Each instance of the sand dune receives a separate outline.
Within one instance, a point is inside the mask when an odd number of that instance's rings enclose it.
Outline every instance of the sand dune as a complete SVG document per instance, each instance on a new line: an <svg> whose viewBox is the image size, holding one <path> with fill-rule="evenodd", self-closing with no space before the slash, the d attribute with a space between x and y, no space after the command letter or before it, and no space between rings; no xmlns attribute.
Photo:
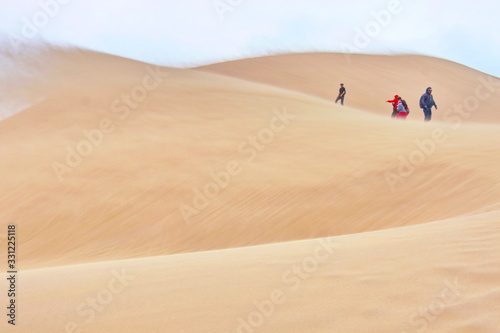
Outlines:
<svg viewBox="0 0 500 333"><path fill-rule="evenodd" d="M149 92L147 98L126 113L122 102L115 104L122 96L121 88L128 85L126 95L155 67L130 61L133 70L120 75L120 67L103 69L103 59L112 62L106 56L91 54L90 60L102 64L93 71L85 67L86 75L73 82L75 73L66 69L60 78L71 82L55 95L27 110L1 122L2 155L9 157L2 167L2 173L16 175L3 180L4 198L3 221L24 221L31 226L24 231L29 245L23 248L26 267L33 267L215 249L367 231L443 219L496 203L500 195L498 171L491 170L498 158L490 153L500 142L496 127L484 126L454 128L451 124L398 123L358 111L343 109L326 101L294 92L211 74L187 70L164 69L161 85ZM235 175L229 177L230 185L218 185L212 174L223 174L231 161L237 164ZM79 86L98 81L88 102L83 103ZM104 118L108 120L113 133L96 132ZM203 199L197 191L206 192L221 190L213 199ZM115 78L119 76L120 87L110 84L106 78ZM433 139L433 130L443 132L438 142ZM268 135L274 117L278 130ZM88 146L89 137L100 144ZM79 148L84 152L80 158L74 155Z"/></svg>
<svg viewBox="0 0 500 333"><path fill-rule="evenodd" d="M347 86L346 104L361 109L383 115L389 115L392 107L384 101L392 98L394 94L398 94L407 100L411 111L409 119L423 120L423 114L419 106L419 99L428 86L432 86L439 110L434 113L434 119L449 122L488 122L500 122L499 106L500 102L500 79L483 73L457 63L431 57L406 55L398 56L349 55L327 53L325 54L298 54L282 55L234 61L200 67L201 70L217 73L278 86L306 93L333 101L338 93L339 85L342 81Z"/></svg>
<svg viewBox="0 0 500 333"><path fill-rule="evenodd" d="M410 227L338 237L218 251L34 270L25 272L23 279L32 304L23 311L31 320L22 332L39 327L38 332L58 332L69 326L90 332L226 332L466 332L497 332L500 322L498 315L500 300L498 254L500 250L498 222L500 211L496 210L476 215ZM44 306L51 294L51 308ZM56 275L58 282L56 286L52 281Z"/></svg>
<svg viewBox="0 0 500 333"><path fill-rule="evenodd" d="M187 70L162 69L162 83L128 113L120 99L151 73L153 66L130 61L132 70L128 73L106 65L113 60L103 55L90 54L89 58L77 54L54 71L70 81L53 96L20 114L3 121L0 126L2 141L12 143L2 146L2 154L9 157L2 167L2 174L16 174L3 180L4 198L3 221L24 221L31 227L24 231L28 245L23 247L26 267L32 267L215 249L360 232L425 222L452 217L499 201L499 174L491 168L499 160L489 152L500 143L496 127L484 126L454 128L451 124L398 123L358 111L343 109L326 101L291 91L206 73ZM237 164L235 175L229 177L230 185L218 185L212 174L226 173L227 164L233 162ZM84 76L77 76L69 65L77 63L86 58ZM205 192L206 185L209 191L221 191L212 199L203 199L197 191ZM80 88L93 80L99 85L81 94ZM109 120L111 133L105 134L100 127L103 119ZM441 131L438 142L433 139L433 130ZM107 78L119 80L120 86L115 86ZM275 117L277 131L269 129ZM251 137L258 137L254 149ZM92 72L89 64L99 64ZM100 144L88 145L91 139ZM79 147L83 154L75 156Z"/></svg>
<svg viewBox="0 0 500 333"><path fill-rule="evenodd" d="M467 117L455 114L444 117L445 109L456 101L466 101L479 83L495 79L457 64L433 58L353 56L351 65L342 64L343 55L309 54L243 60L196 69L164 68L117 57L80 50L51 50L17 64L30 75L16 78L29 96L35 96L32 106L0 122L1 186L0 240L6 240L6 224L17 224L20 236L19 258L23 276L21 306L21 332L62 332L71 321L91 332L166 332L208 332L237 331L238 319L252 312L252 301L266 299L274 289L290 289L280 276L292 265L313 254L316 245L332 239L340 246L314 273L258 330L269 332L293 331L300 332L413 332L424 323L408 322L413 310L429 304L449 281L464 281L464 292L435 320L427 319L430 332L495 332L498 294L494 284L498 275L498 209L500 190L498 116L494 107L500 96L495 81L480 92L496 89ZM388 105L383 100L395 93L418 97L426 85L433 85L441 112L431 124L420 121L417 108L412 106L411 122L388 119ZM100 292L113 299L91 319L89 309L79 305ZM331 100L339 79L350 89L346 107L334 104ZM130 281L116 278L123 269L137 277ZM394 72L409 78L402 85L394 83ZM47 67L39 73L31 69L46 61ZM122 293L118 280L125 283Z"/></svg>

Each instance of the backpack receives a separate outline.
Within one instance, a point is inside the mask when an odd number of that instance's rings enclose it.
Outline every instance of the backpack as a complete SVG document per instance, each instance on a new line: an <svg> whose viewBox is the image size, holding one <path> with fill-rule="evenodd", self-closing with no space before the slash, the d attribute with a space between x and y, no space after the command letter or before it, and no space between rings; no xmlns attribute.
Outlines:
<svg viewBox="0 0 500 333"><path fill-rule="evenodd" d="M409 109L406 101L404 100L401 101L407 113L409 113Z"/></svg>

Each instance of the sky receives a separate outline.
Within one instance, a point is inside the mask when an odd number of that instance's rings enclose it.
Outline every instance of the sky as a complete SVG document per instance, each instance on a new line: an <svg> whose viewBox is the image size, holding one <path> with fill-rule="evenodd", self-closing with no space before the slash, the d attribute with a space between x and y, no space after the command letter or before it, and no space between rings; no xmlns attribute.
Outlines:
<svg viewBox="0 0 500 333"><path fill-rule="evenodd" d="M187 67L236 59L280 53L303 52L336 52L382 54L422 54L448 59L496 76L500 76L500 63L496 57L500 52L500 21L497 17L500 12L500 1L426 0L360 0L356 1L324 0L15 0L0 0L0 47L18 53L44 43L90 49L156 64L177 67Z"/></svg>

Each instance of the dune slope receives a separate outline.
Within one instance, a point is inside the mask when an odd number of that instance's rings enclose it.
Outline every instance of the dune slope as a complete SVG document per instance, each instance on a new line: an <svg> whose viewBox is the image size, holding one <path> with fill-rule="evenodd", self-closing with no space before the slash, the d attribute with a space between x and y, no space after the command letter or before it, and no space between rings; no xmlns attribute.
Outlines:
<svg viewBox="0 0 500 333"><path fill-rule="evenodd" d="M493 210L464 217L415 226L344 236L218 251L34 270L23 273L24 290L30 298L30 306L25 305L24 315L31 319L19 332L61 332L68 327L90 332L256 332L423 332L497 332L499 325L500 291L498 287L500 242L499 211ZM46 303L50 293L50 308Z"/></svg>
<svg viewBox="0 0 500 333"><path fill-rule="evenodd" d="M348 88L345 101L348 105L386 116L391 114L391 106L385 101L393 98L397 93L408 102L411 112L408 119L423 120L423 114L419 106L419 99L429 85L433 87L435 99L439 109L434 114L434 119L449 122L477 122L481 123L500 122L500 114L497 110L500 103L500 80L494 77L456 63L431 57L406 55L395 56L319 53L315 54L289 54L232 61L200 67L199 69L286 88L306 93L332 101L337 97L340 82Z"/></svg>
<svg viewBox="0 0 500 333"><path fill-rule="evenodd" d="M405 122L397 122L348 107L342 108L323 99L293 91L205 72L164 68L97 54L79 52L58 63L49 77L59 83L44 101L0 123L0 152L5 159L0 166L1 197L0 224L19 224L24 242L20 248L24 269L227 248L363 232L445 219L498 203L500 196L500 173L495 167L499 161L500 134L494 125ZM5 237L4 226L0 232Z"/></svg>

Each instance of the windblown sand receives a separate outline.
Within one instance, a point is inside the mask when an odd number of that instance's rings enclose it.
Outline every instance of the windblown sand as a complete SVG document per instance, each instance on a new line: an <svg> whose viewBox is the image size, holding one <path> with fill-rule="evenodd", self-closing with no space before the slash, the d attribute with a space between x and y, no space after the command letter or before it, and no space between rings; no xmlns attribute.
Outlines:
<svg viewBox="0 0 500 333"><path fill-rule="evenodd" d="M16 104L34 104L0 122L1 183L0 244L5 247L8 224L17 224L19 283L17 327L0 322L1 332L276 332L500 332L500 153L500 80L469 68L440 59L415 56L347 56L339 54L296 54L243 60L190 69L163 68L126 59L84 51L49 50L33 58L26 57L17 64L24 75L14 77L26 96L16 96ZM430 123L424 123L417 99L431 85L439 108ZM384 102L396 93L406 98L412 111L406 121L390 119L391 106ZM348 90L344 107L333 103L341 81ZM6 305L7 280L2 279L0 300Z"/></svg>

